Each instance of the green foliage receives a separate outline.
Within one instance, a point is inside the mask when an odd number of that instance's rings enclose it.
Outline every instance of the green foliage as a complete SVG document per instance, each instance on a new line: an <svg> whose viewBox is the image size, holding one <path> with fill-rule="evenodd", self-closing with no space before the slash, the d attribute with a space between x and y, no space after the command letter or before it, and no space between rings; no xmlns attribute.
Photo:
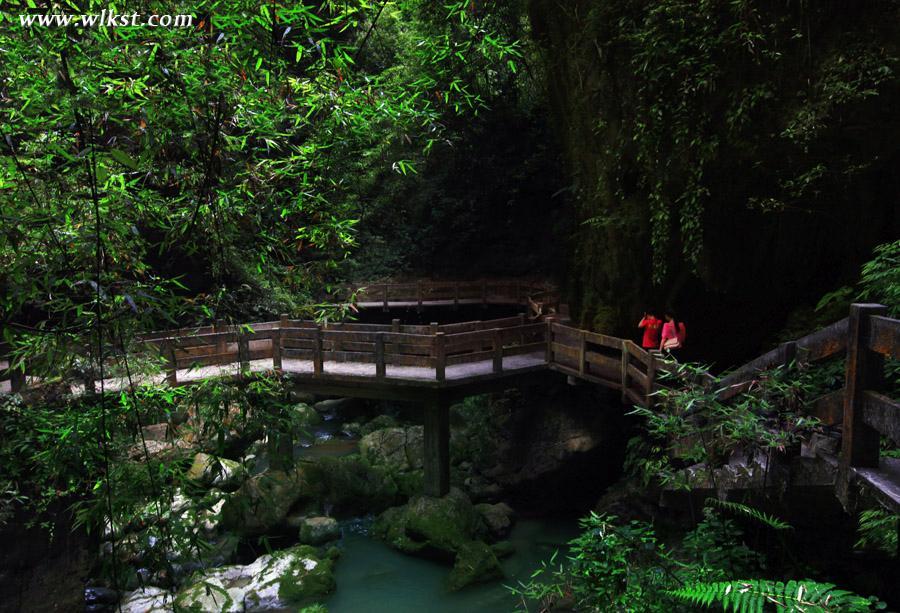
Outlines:
<svg viewBox="0 0 900 613"><path fill-rule="evenodd" d="M862 511L859 516L858 537L855 547L862 549L871 549L880 551L896 558L898 549L898 515L883 509L877 508Z"/></svg>
<svg viewBox="0 0 900 613"><path fill-rule="evenodd" d="M862 300L881 303L888 307L890 316L896 318L900 317L900 241L878 245L874 252L874 258L863 266L860 281L861 291L858 298Z"/></svg>
<svg viewBox="0 0 900 613"><path fill-rule="evenodd" d="M684 362L662 377L671 385L657 392L657 403L653 410L638 406L630 413L645 418L645 426L651 437L652 454L645 449L630 455L630 472L643 475L644 481L657 480L666 485L685 486L683 472L670 461L674 456L690 463L704 463L709 469L723 464L733 452L741 450L749 454L769 454L775 451L783 451L799 442L800 436L818 428L818 420L803 415L804 402L818 397L831 380L827 375L831 370L805 367L798 373L788 368L780 367L761 373L746 392L727 401L719 399L721 378L710 375L705 367Z"/></svg>
<svg viewBox="0 0 900 613"><path fill-rule="evenodd" d="M786 583L760 579L751 579L706 583L697 583L669 592L675 597L690 604L708 607L720 604L724 610L758 612L769 610L800 612L870 611L876 608L885 608L872 599L865 598L844 590L836 589L833 584L810 581L790 581Z"/></svg>
<svg viewBox="0 0 900 613"><path fill-rule="evenodd" d="M731 501L726 501L715 498L710 501L725 510L751 519L775 530L789 530L793 527L786 522L778 518L747 505Z"/></svg>

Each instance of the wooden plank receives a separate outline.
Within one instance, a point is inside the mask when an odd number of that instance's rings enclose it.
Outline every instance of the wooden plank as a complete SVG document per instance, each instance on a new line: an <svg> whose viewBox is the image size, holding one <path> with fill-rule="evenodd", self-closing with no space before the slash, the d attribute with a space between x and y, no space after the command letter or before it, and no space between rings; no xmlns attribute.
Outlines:
<svg viewBox="0 0 900 613"><path fill-rule="evenodd" d="M883 356L868 349L866 342L869 331L869 320L872 315L883 315L887 309L881 305L863 304L853 304L850 309L845 376L845 386L841 460L844 466L877 468L879 457L879 433L864 422L865 389L879 389L883 373Z"/></svg>
<svg viewBox="0 0 900 613"><path fill-rule="evenodd" d="M596 344L605 347L618 350L621 350L622 342L623 339L598 333L588 332L586 335L586 339L588 343Z"/></svg>
<svg viewBox="0 0 900 613"><path fill-rule="evenodd" d="M620 358L613 358L604 354L599 353L592 351L586 351L585 356L586 362L591 365L599 366L604 368L619 369L620 367Z"/></svg>
<svg viewBox="0 0 900 613"><path fill-rule="evenodd" d="M645 373L641 371L635 366L629 363L627 366L628 377L638 383L642 388L646 388L648 379Z"/></svg>
<svg viewBox="0 0 900 613"><path fill-rule="evenodd" d="M578 348L553 342L552 347L553 354L557 356L561 355L567 358L577 365L580 354Z"/></svg>
<svg viewBox="0 0 900 613"><path fill-rule="evenodd" d="M546 321L545 344L546 344L545 351L545 361L549 364L553 364L555 356L553 352L553 348L555 340L555 333L553 329L553 318L547 318Z"/></svg>
<svg viewBox="0 0 900 613"><path fill-rule="evenodd" d="M333 351L323 350L322 355L325 362L355 363L370 364L375 363L374 347L372 352Z"/></svg>
<svg viewBox="0 0 900 613"><path fill-rule="evenodd" d="M587 381L601 385L619 391L621 388L620 383L612 379L609 379L592 374L586 373L582 378ZM550 365L551 369L561 373L578 377L580 376L577 369L555 362Z"/></svg>
<svg viewBox="0 0 900 613"><path fill-rule="evenodd" d="M817 418L826 426L833 426L841 423L843 419L843 403L844 389L842 389L822 395L808 404L806 411L809 414Z"/></svg>
<svg viewBox="0 0 900 613"><path fill-rule="evenodd" d="M493 349L475 352L461 353L450 355L446 355L446 365L456 365L469 363L484 362L494 360L495 353Z"/></svg>
<svg viewBox="0 0 900 613"><path fill-rule="evenodd" d="M439 332L435 334L433 341L434 343L434 356L436 380L440 382L445 381L446 375L447 356L446 355L446 338L443 332Z"/></svg>
<svg viewBox="0 0 900 613"><path fill-rule="evenodd" d="M867 347L881 355L890 357L895 359L900 358L900 320L891 319L885 316L870 316L870 326L867 341Z"/></svg>
<svg viewBox="0 0 900 613"><path fill-rule="evenodd" d="M504 350L504 356L511 356L528 354L541 352L545 346L544 341L528 343L520 345L505 347Z"/></svg>
<svg viewBox="0 0 900 613"><path fill-rule="evenodd" d="M721 379L720 384L720 388L728 388L742 383L748 380L756 378L760 372L766 370L783 363L783 350L780 348L776 348L752 360Z"/></svg>
<svg viewBox="0 0 900 613"><path fill-rule="evenodd" d="M384 334L379 332L375 342L375 352L376 374L376 378L384 378L386 373L385 354L385 349Z"/></svg>
<svg viewBox="0 0 900 613"><path fill-rule="evenodd" d="M273 368L275 371L280 372L282 368L281 343L280 330L277 335L273 337L272 341L271 352L272 352Z"/></svg>
<svg viewBox="0 0 900 613"><path fill-rule="evenodd" d="M853 479L859 481L873 492L878 500L894 513L900 514L900 459L885 458L879 468L851 468L850 472Z"/></svg>
<svg viewBox="0 0 900 613"><path fill-rule="evenodd" d="M312 349L313 353L313 364L314 376L321 376L323 371L323 353L321 331L317 326L313 331L313 345Z"/></svg>
<svg viewBox="0 0 900 613"><path fill-rule="evenodd" d="M636 405L644 406L644 396L640 393L629 387L624 389L626 398Z"/></svg>
<svg viewBox="0 0 900 613"><path fill-rule="evenodd" d="M845 318L818 331L797 340L796 344L800 354L808 361L816 361L825 359L846 351L849 319Z"/></svg>
<svg viewBox="0 0 900 613"><path fill-rule="evenodd" d="M895 443L900 444L900 403L883 394L869 390L863 393L864 402L863 413L863 421L882 435L888 437Z"/></svg>
<svg viewBox="0 0 900 613"><path fill-rule="evenodd" d="M500 373L503 369L503 351L504 349L502 337L499 329L492 330L493 358L492 369L494 373Z"/></svg>

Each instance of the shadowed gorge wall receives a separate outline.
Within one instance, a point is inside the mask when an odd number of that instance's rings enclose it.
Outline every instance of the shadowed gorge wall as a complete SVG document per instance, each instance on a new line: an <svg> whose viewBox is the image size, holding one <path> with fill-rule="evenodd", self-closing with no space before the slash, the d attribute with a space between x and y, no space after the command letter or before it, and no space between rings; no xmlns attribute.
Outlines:
<svg viewBox="0 0 900 613"><path fill-rule="evenodd" d="M569 297L581 322L612 333L627 332L647 305L673 306L689 324L695 356L730 364L770 341L796 304L814 304L822 294L855 277L874 245L897 236L897 100L897 2L824 3L752 2L649 2L625 0L606 2L534 0L529 4L533 35L543 50L548 95L570 177L578 231L569 255ZM730 334L728 344L722 343L723 322L750 333Z"/></svg>

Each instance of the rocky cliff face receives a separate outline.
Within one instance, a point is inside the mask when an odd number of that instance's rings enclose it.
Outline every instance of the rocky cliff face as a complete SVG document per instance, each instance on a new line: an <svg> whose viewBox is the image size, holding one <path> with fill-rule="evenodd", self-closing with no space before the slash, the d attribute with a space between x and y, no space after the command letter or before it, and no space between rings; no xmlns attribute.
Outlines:
<svg viewBox="0 0 900 613"><path fill-rule="evenodd" d="M477 484L479 476L498 485L504 496L519 508L558 511L584 510L590 506L607 486L617 478L621 469L626 437L620 423L622 412L617 397L589 386L570 387L563 384L557 386L536 388L521 392L509 392L491 402L491 460L482 464L489 467L468 480ZM472 495L479 498L477 488Z"/></svg>
<svg viewBox="0 0 900 613"><path fill-rule="evenodd" d="M690 343L697 357L728 363L755 351L783 324L791 308L810 302L855 276L874 245L894 238L900 229L893 196L898 190L896 142L900 128L893 110L900 97L897 5L884 3L798 5L789 3L707 3L692 5L676 2L530 0L529 9L534 39L540 48L554 128L564 152L578 230L570 242L568 296L580 323L611 333L628 331L646 306L675 307L695 332ZM722 345L717 329L732 319L758 331ZM773 297L761 310L759 296Z"/></svg>

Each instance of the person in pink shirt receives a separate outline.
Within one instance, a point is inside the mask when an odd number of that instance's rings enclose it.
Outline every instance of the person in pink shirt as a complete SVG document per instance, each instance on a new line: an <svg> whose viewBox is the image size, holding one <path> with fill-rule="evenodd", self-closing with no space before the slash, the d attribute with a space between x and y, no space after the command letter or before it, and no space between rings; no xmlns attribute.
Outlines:
<svg viewBox="0 0 900 613"><path fill-rule="evenodd" d="M670 311L665 314L665 322L662 327L662 333L659 348L660 351L666 350L671 351L682 347L686 338L686 329L683 322L678 322Z"/></svg>
<svg viewBox="0 0 900 613"><path fill-rule="evenodd" d="M652 313L646 311L638 324L638 328L644 328L643 337L641 346L646 350L656 349L659 344L659 339L660 331L663 321L659 319Z"/></svg>

